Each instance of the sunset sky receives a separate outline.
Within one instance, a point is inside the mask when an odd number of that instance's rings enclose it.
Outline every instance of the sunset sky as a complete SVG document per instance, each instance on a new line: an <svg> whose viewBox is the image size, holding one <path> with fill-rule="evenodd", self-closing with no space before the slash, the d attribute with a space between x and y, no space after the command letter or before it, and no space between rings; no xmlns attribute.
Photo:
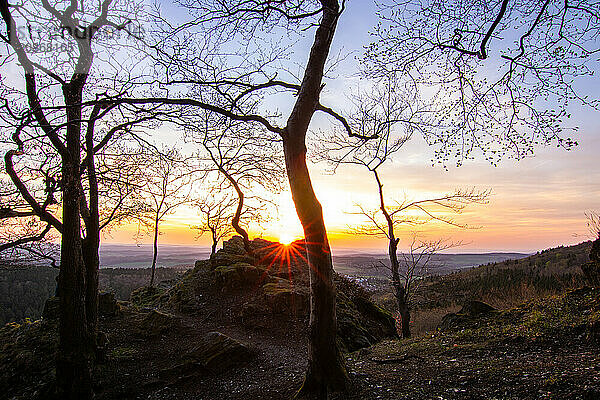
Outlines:
<svg viewBox="0 0 600 400"><path fill-rule="evenodd" d="M597 165L600 154L600 113L574 105L572 111L571 125L581 127L576 136L580 146L570 151L550 147L537 149L537 155L520 161L506 160L494 168L483 160L471 161L458 168L450 166L447 171L438 166L432 167L432 152L419 137L414 137L380 173L389 199L417 199L462 188L491 189L493 194L488 205L472 205L455 220L480 228L465 230L433 223L419 228L428 239L447 238L466 243L452 252L507 251L535 251L553 246L573 244L588 239L584 212L591 210L600 210L600 170ZM326 165L312 164L311 168L315 189L322 204L333 249L385 250L385 240L348 234L348 225L363 222L356 216L347 213L355 211L354 203L376 205L376 187L371 176L357 167L342 167L333 175L327 174ZM343 111L346 106L346 90L355 79L356 57L360 57L361 47L369 42L368 31L377 23L370 2L349 2L336 34L332 54L343 53L349 55L336 69L334 79L328 81L321 101ZM188 227L200 220L194 209L181 209L162 225L161 244L208 244L208 238L195 239L195 232ZM288 192L278 195L279 214L261 230L255 229L253 233L268 238L301 237L301 230ZM133 234L133 227L120 227L104 238L106 242L131 243ZM600 89L597 76L580 82L579 87L584 93L596 96ZM326 130L332 122L320 117L314 119L312 128ZM413 228L407 227L401 234L401 247L405 246ZM304 63L307 52L298 50L298 63ZM287 104L278 99L277 107L285 113ZM306 45L301 41L298 48Z"/></svg>

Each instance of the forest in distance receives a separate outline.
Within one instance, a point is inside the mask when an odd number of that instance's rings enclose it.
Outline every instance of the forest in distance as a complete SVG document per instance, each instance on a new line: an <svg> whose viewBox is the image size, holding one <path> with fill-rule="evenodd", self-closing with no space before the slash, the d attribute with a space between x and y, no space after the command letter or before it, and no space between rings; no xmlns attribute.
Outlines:
<svg viewBox="0 0 600 400"><path fill-rule="evenodd" d="M597 167L600 79L600 4L597 0L487 1L435 0L205 0L183 1L121 0L0 0L0 371L0 399L309 399L588 399L600 397L600 171Z"/></svg>
<svg viewBox="0 0 600 400"><path fill-rule="evenodd" d="M33 320L41 318L46 300L56 293L58 270L41 266L31 268L20 266L10 268L5 266L0 269L0 325L12 322L21 322L26 318ZM128 301L133 291L148 284L152 249L140 249L134 245L106 245L100 252L99 290L114 293L116 300ZM206 259L210 254L210 249L196 250L192 247L162 245L160 253L162 258L158 258L158 266L156 271L158 284L170 284L178 278L198 260ZM493 254L441 254L437 256L444 267L431 272L437 275L444 274L478 265L526 257L524 253L495 253ZM368 277L381 278L386 276L382 271L374 271L371 267L376 264L378 260L385 259L385 255L372 255L348 253L342 256L333 256L335 272L354 278ZM137 254L130 250L139 250Z"/></svg>

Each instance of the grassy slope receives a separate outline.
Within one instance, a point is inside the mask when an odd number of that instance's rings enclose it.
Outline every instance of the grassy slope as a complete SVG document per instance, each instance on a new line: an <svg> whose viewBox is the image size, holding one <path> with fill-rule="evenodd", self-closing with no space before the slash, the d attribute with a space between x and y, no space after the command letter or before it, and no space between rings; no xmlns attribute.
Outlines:
<svg viewBox="0 0 600 400"><path fill-rule="evenodd" d="M596 399L600 397L600 289L585 288L530 302L517 307L471 320L450 330L412 339L382 342L368 350L353 353L349 359L355 382L355 390L350 398L411 399L441 398L448 399Z"/></svg>

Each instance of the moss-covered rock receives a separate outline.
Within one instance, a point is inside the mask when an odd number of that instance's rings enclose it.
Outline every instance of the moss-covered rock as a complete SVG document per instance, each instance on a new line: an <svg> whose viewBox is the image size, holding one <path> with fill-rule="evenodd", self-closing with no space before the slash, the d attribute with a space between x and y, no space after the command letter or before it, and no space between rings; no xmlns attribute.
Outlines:
<svg viewBox="0 0 600 400"><path fill-rule="evenodd" d="M237 262L230 265L226 265L218 266L214 269L213 274L216 285L221 288L227 290L240 289L249 286L258 284L265 270L245 262Z"/></svg>
<svg viewBox="0 0 600 400"><path fill-rule="evenodd" d="M195 294L194 284L201 291L196 283L209 275L212 281L208 286L223 291L236 291L236 295L246 295L251 297L237 313L243 325L250 327L261 327L265 325L265 317L272 313L281 317L297 318L304 320L308 317L310 310L309 268L306 259L306 251L302 240L287 246L257 238L251 242L253 257L246 254L241 237L234 237L224 243L222 248L208 262L210 266L197 261L194 271L188 272L177 286L168 291L169 303L174 306L183 304ZM338 331L343 350L351 351L371 345L384 338L396 337L395 321L391 315L371 302L365 290L354 282L334 273L334 281L338 291L337 301ZM207 285L205 281L203 285L205 291Z"/></svg>
<svg viewBox="0 0 600 400"><path fill-rule="evenodd" d="M309 295L307 289L302 287L294 287L288 280L280 279L275 282L267 283L262 287L265 300L269 308L273 313L278 314L282 313L292 315L303 316L308 315L310 309L309 302Z"/></svg>
<svg viewBox="0 0 600 400"><path fill-rule="evenodd" d="M130 300L133 305L140 307L157 307L163 303L163 296L166 290L155 287L148 286L144 286L137 289L132 292L130 296Z"/></svg>
<svg viewBox="0 0 600 400"><path fill-rule="evenodd" d="M55 359L58 346L58 327L57 320L47 320L31 321L27 320L22 323L11 323L0 328L0 393L7 398L18 400L31 400L51 398L54 389L55 373Z"/></svg>
<svg viewBox="0 0 600 400"><path fill-rule="evenodd" d="M494 307L480 301L469 301L463 305L463 307L456 313L452 313L448 314L443 317L439 327L440 330L447 330L465 327L471 327L481 320L482 318L489 317L498 313Z"/></svg>
<svg viewBox="0 0 600 400"><path fill-rule="evenodd" d="M146 336L157 336L168 332L172 330L176 330L182 328L181 320L177 317L171 314L155 310L151 310L146 316L144 316L139 325L138 329L141 335Z"/></svg>
<svg viewBox="0 0 600 400"><path fill-rule="evenodd" d="M98 315L102 317L112 317L117 316L120 312L120 307L115 298L113 293L107 292L102 292L98 294Z"/></svg>
<svg viewBox="0 0 600 400"><path fill-rule="evenodd" d="M336 298L336 307L338 335L342 349L347 352L352 352L361 348L368 347L377 342L377 338L370 332L368 323L364 318L350 297L342 292L338 292Z"/></svg>

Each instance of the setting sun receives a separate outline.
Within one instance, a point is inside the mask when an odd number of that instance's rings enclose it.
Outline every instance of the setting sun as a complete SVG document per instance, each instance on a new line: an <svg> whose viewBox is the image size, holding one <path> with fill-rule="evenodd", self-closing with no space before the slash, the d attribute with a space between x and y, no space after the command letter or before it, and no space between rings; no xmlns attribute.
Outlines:
<svg viewBox="0 0 600 400"><path fill-rule="evenodd" d="M292 243L297 238L292 235L292 234L285 232L287 233L284 233L280 234L279 238L279 242L285 245L288 245Z"/></svg>

